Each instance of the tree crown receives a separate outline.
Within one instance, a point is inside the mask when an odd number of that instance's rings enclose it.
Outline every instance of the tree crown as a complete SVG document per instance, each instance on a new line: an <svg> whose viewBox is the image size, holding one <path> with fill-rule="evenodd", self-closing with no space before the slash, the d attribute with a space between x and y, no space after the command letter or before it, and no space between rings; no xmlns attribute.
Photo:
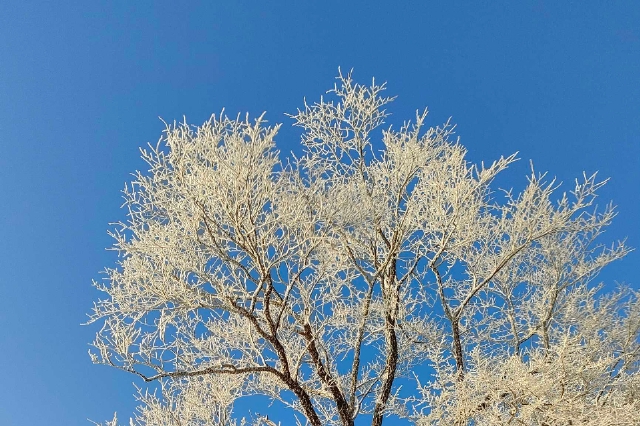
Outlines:
<svg viewBox="0 0 640 426"><path fill-rule="evenodd" d="M266 126L262 115L255 120L214 116L198 128L183 124L168 125L158 144L141 151L150 171L138 173L124 191L129 218L111 232L121 257L116 268L106 269L107 281L94 284L108 296L96 303L90 320L103 324L94 343L93 360L132 372L147 382L161 381L161 397L140 391L142 406L135 422L140 425L231 424L233 401L243 396L262 395L294 409L301 425L353 425L360 418L376 426L395 415L418 424L582 424L583 419L605 425L607 418L637 419L640 312L636 292L626 287L604 296L592 282L603 267L629 252L623 242L603 247L597 239L616 214L611 204L598 212L593 201L604 182L586 174L569 193L556 195L557 185L532 171L524 191L497 193L491 187L495 177L517 159L514 154L485 165L469 164L464 146L451 139L452 125L425 129L426 110L400 128L382 131L381 149L371 139L387 115L384 108L393 98L381 96L385 85L364 86L341 74L330 95L290 116L302 130L303 156L283 161L273 142L280 126ZM272 425L274 420L260 417L252 420Z"/></svg>

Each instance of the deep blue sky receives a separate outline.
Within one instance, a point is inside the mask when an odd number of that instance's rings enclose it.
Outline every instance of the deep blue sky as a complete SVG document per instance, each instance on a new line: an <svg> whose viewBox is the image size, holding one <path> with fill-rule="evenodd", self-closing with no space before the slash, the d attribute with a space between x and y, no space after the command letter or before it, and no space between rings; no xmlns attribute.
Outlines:
<svg viewBox="0 0 640 426"><path fill-rule="evenodd" d="M0 237L0 425L88 425L86 418L105 420L117 409L125 417L134 408L132 375L92 364L86 353L96 327L80 327L98 294L90 284L104 267L113 265L114 254L103 249L112 243L106 232L109 222L125 219L120 191L132 172L143 167L137 147L157 140L163 128L158 115L168 121L185 117L197 125L224 106L229 113L267 111L270 122L288 121L284 114L302 106L303 97L313 101L333 85L338 66L355 69L355 78L361 82L388 81L388 93L399 97L391 106L395 123L412 117L416 108L430 107L429 125L438 125L451 115L473 161L490 160L519 150L521 160L500 183L522 187L529 160L569 184L585 170L612 179L601 193L601 204L614 200L621 212L606 236L612 240L628 236L629 245L640 247L638 189L640 185L640 3L636 1L605 2L497 1L470 7L474 2L438 2L242 1L189 3L112 1L106 2L56 2L3 0L0 7ZM637 278L638 251L602 274L607 283L618 281L640 285ZM297 133L286 126L277 142L282 151L297 149Z"/></svg>

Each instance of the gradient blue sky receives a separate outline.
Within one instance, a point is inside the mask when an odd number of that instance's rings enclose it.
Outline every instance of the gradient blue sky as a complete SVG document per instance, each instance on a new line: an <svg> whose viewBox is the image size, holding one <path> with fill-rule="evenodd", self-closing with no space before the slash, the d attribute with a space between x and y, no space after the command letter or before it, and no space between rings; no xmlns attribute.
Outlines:
<svg viewBox="0 0 640 426"><path fill-rule="evenodd" d="M124 417L134 408L132 375L92 364L86 352L96 329L80 326L99 294L90 284L103 268L114 264L114 254L103 249L112 244L106 233L109 222L125 219L120 191L134 170L144 168L137 147L157 140L164 126L157 117L200 123L223 107L230 113L267 111L270 122L289 121L283 114L301 106L303 97L314 101L333 84L338 68L354 68L356 81L388 81L388 93L399 97L391 107L393 123L413 117L415 109L429 106L431 126L452 117L473 161L490 160L519 150L521 160L500 183L522 187L530 158L537 167L569 184L585 170L612 179L600 194L602 205L612 200L619 206L619 216L606 235L612 240L628 236L629 245L640 247L638 190L640 186L640 2L496 1L474 6L477 2L426 2L259 1L198 2L64 1L59 2L3 0L0 6L0 202L0 425L89 425L86 419L105 420L117 409ZM636 251L601 275L608 283L627 282L638 286ZM286 125L277 141L282 151L298 150L297 132Z"/></svg>

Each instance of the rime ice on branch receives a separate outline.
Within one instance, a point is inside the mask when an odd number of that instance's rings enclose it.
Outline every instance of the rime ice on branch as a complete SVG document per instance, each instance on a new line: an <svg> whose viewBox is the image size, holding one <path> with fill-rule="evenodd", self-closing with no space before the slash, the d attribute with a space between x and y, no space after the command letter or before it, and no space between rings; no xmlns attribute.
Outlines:
<svg viewBox="0 0 640 426"><path fill-rule="evenodd" d="M95 284L107 297L96 303L91 321L101 324L92 353L92 360L134 373L146 382L161 381L159 397L140 390L141 409L132 425L178 425L231 424L233 401L248 395L264 395L297 411L300 424L353 426L356 418L376 426L397 415L421 425L516 424L539 425L578 424L639 424L640 379L638 375L640 314L637 293L625 287L605 296L592 284L600 269L629 252L623 243L602 247L598 238L615 215L612 205L596 212L594 199L603 182L587 175L567 194L557 195L555 183L532 171L525 189L519 194L491 190L493 178L517 159L512 155L478 167L465 160L466 149L451 138L452 126L424 129L425 111L399 129L380 130L391 98L381 96L384 85L361 86L342 74L329 96L291 116L302 131L303 156L283 161L273 142L279 126L266 127L262 116L254 121L215 116L198 128L184 124L169 126L157 145L141 152L150 168L124 189L129 218L112 232L120 260L115 268L106 270L107 280ZM248 419L259 424L277 424L276 416Z"/></svg>

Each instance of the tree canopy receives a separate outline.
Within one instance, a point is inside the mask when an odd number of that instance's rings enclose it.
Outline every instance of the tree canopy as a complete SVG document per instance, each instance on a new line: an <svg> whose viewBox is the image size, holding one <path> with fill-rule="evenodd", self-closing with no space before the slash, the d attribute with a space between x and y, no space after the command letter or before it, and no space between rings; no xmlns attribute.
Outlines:
<svg viewBox="0 0 640 426"><path fill-rule="evenodd" d="M554 180L532 171L522 192L495 188L494 178L517 159L514 154L480 166L470 163L450 124L425 129L426 109L400 128L381 130L392 98L383 96L384 85L364 86L341 74L328 96L290 116L302 130L303 155L282 158L274 143L279 126L267 126L262 115L254 120L215 115L201 126L168 125L159 143L141 152L150 170L138 173L124 191L129 216L111 232L121 259L96 286L108 296L97 302L90 320L102 325L90 352L94 361L134 373L146 382L160 382L160 395L140 389L141 407L132 425L279 424L276 416L236 418L232 409L236 399L259 394L295 410L300 425L379 425L400 417L418 425L573 425L638 424L640 420L640 310L637 291L625 286L606 292L595 280L601 269L630 251L622 242L603 246L600 236L616 214L612 204L596 210L596 192L606 182L585 174L568 193L560 193Z"/></svg>

